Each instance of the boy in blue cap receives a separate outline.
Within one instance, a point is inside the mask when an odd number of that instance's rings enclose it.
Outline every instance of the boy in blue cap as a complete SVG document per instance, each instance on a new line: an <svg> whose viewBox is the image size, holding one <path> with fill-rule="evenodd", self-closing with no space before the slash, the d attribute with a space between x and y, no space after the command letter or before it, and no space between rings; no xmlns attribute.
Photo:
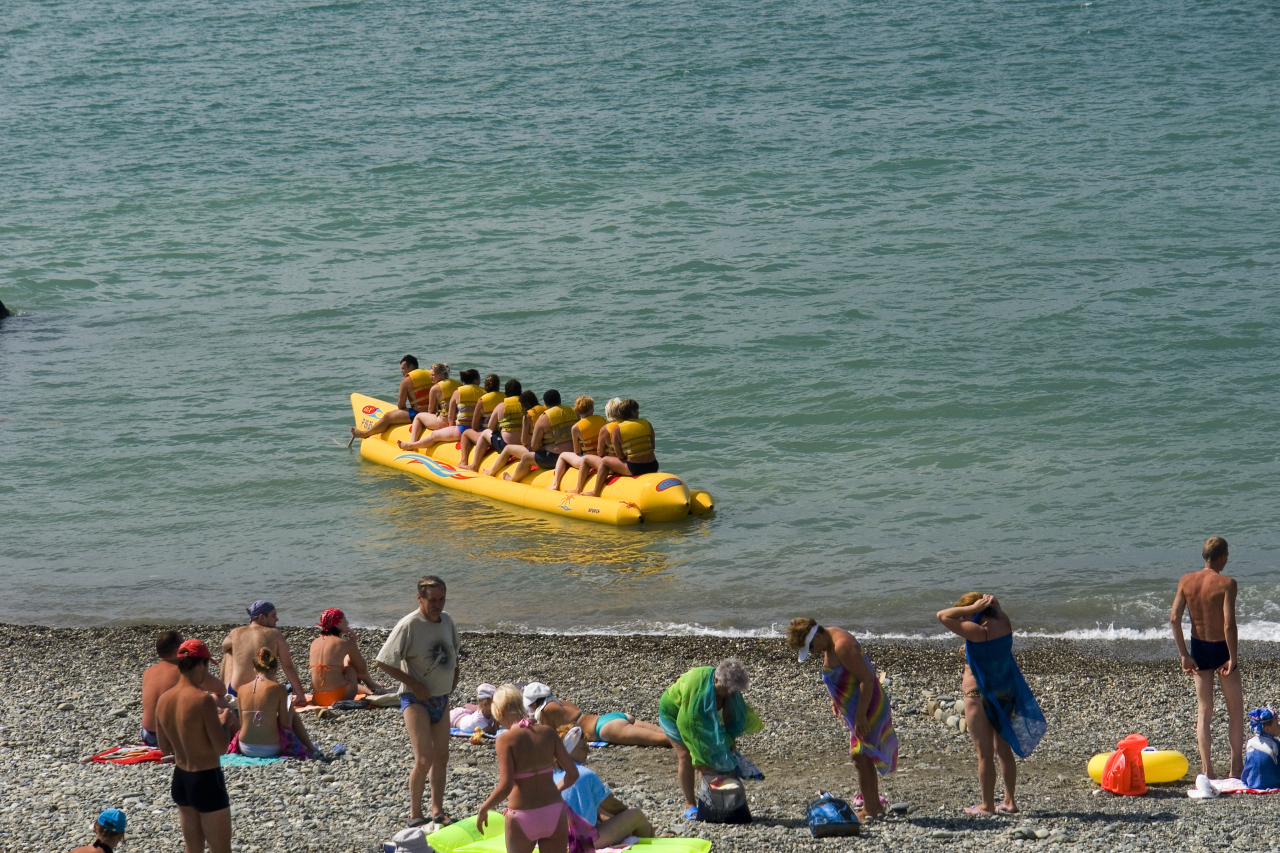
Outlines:
<svg viewBox="0 0 1280 853"><path fill-rule="evenodd" d="M94 824L95 840L92 844L76 848L70 853L113 853L114 848L119 846L123 841L127 823L125 812L115 808L108 808L100 813Z"/></svg>

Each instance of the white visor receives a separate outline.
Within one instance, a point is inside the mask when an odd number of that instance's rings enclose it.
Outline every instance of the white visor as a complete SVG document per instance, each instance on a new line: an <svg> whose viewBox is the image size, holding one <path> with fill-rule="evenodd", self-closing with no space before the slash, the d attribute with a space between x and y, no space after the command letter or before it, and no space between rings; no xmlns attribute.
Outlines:
<svg viewBox="0 0 1280 853"><path fill-rule="evenodd" d="M815 624L808 633L803 646L798 655L798 662L805 662L809 656L812 643L820 626Z"/></svg>

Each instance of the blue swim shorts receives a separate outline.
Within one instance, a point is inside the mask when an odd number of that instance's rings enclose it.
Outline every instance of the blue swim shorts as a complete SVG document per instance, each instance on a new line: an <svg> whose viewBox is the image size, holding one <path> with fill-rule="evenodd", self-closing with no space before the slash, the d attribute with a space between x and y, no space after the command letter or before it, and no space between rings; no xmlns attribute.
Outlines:
<svg viewBox="0 0 1280 853"><path fill-rule="evenodd" d="M431 724L439 723L446 716L449 706L449 694L431 697L420 701L413 693L400 693L400 706L402 713L411 705L419 704L427 708Z"/></svg>

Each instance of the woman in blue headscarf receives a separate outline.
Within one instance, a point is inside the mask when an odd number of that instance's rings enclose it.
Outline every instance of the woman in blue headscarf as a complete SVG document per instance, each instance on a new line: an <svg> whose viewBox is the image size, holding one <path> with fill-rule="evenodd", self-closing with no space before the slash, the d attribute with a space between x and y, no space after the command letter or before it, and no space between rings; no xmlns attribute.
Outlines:
<svg viewBox="0 0 1280 853"><path fill-rule="evenodd" d="M1012 624L994 596L969 591L954 606L938 612L937 619L950 630L965 639L966 666L962 682L967 727L978 758L978 774L984 802L965 808L967 814L1016 813L1015 794L1017 770L1015 756L1026 758L1042 738L1047 726L1043 714L1012 656ZM995 804L995 757L999 760L1006 795L1001 803Z"/></svg>

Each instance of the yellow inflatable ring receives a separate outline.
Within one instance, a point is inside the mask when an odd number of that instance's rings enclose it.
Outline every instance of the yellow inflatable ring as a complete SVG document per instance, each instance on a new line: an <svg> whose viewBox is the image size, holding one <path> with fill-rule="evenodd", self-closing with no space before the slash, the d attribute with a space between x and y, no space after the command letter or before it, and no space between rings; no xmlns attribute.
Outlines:
<svg viewBox="0 0 1280 853"><path fill-rule="evenodd" d="M1149 746L1142 751L1144 774L1147 783L1163 783L1176 781L1186 777L1189 767L1189 762L1183 754L1175 750L1159 750ZM1096 782L1100 783L1105 765L1112 753L1101 753L1094 756L1088 763L1088 774Z"/></svg>

